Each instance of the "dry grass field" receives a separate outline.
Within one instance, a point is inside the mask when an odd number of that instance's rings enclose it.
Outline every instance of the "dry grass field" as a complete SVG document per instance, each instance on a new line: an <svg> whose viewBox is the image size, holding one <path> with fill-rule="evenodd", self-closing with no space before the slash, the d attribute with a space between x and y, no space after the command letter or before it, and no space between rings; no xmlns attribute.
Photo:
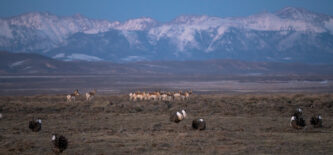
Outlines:
<svg viewBox="0 0 333 155"><path fill-rule="evenodd" d="M118 95L112 96L104 95L96 96L91 103L86 102L82 96L78 98L76 103L66 103L65 95L15 96L0 96L0 112L4 115L0 122L0 154L54 154L51 150L51 133L61 133L69 139L69 147L63 154L333 154L333 94L217 94L215 95L193 95L190 100L166 102L162 101L148 101L130 102L127 95ZM289 125L290 115L298 107L302 107L308 126L303 130L292 129ZM188 113L188 118L178 124L169 121L170 112L185 108ZM28 123L33 116L40 117L43 121L42 131L35 133L29 130ZM191 129L192 120L199 117L205 118L207 125L207 129L203 131L196 131ZM310 126L309 120L312 114L321 114L323 118L323 128L314 128Z"/></svg>

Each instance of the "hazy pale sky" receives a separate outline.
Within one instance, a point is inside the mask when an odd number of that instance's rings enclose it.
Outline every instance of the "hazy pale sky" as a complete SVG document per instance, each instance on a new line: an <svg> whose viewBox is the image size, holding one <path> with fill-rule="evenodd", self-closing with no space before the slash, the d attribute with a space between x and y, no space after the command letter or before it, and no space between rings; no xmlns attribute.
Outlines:
<svg viewBox="0 0 333 155"><path fill-rule="evenodd" d="M273 12L288 6L307 9L316 12L333 15L333 0L0 0L0 17L8 17L17 15L28 12L36 11L49 12L56 15L67 16L79 13L90 18L113 20L118 20L122 21L133 18L144 17L151 17L159 21L169 21L181 15L204 15L224 17L229 16L245 16L265 11Z"/></svg>

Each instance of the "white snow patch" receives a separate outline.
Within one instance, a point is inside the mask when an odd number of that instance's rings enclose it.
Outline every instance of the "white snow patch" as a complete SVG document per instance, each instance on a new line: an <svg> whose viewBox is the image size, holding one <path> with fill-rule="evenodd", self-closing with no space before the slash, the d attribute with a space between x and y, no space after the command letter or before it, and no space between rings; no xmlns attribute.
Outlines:
<svg viewBox="0 0 333 155"><path fill-rule="evenodd" d="M144 57L138 56L128 56L128 57L121 59L124 61L141 61L148 60Z"/></svg>
<svg viewBox="0 0 333 155"><path fill-rule="evenodd" d="M164 24L153 28L149 30L150 43L154 44L155 43L162 38L167 38L174 41L173 42L177 47L179 51L185 51L186 47L200 49L200 48L195 37L196 33L205 32L209 33L210 37L213 39L205 50L205 52L209 52L214 50L214 43L220 39L230 28L235 28L247 31L255 30L256 31L282 31L281 34L284 35L288 34L289 31L306 32L313 32L320 33L325 32L329 29L333 34L333 18L323 26L314 23L299 19L281 18L272 13L262 13L256 15L245 17L236 17L224 18L204 16L183 16L179 17L170 23Z"/></svg>
<svg viewBox="0 0 333 155"><path fill-rule="evenodd" d="M332 35L333 33L333 19L329 19L331 20L325 22L325 26L327 30L328 29Z"/></svg>
<svg viewBox="0 0 333 155"><path fill-rule="evenodd" d="M122 31L122 33L128 41L132 47L133 46L139 44L140 44L140 42L136 33L132 31Z"/></svg>
<svg viewBox="0 0 333 155"><path fill-rule="evenodd" d="M139 18L127 20L125 23L121 24L120 23L117 27L116 25L116 29L121 30L138 30L140 31L145 29L151 26L156 24L156 21L151 18L143 17L144 18Z"/></svg>
<svg viewBox="0 0 333 155"><path fill-rule="evenodd" d="M144 66L147 66L151 68L162 68L166 69L170 67L159 65L147 64Z"/></svg>
<svg viewBox="0 0 333 155"><path fill-rule="evenodd" d="M85 31L82 33L89 34L96 34L100 32L100 30L98 29L90 29Z"/></svg>
<svg viewBox="0 0 333 155"><path fill-rule="evenodd" d="M91 61L101 61L102 59L98 57L94 56L87 55L85 54L74 53L72 54L68 56L67 55L67 60L76 60Z"/></svg>
<svg viewBox="0 0 333 155"><path fill-rule="evenodd" d="M1 29L0 34L0 36L4 36L4 37L12 39L13 38L12 31L9 26L7 21L0 19L0 31Z"/></svg>
<svg viewBox="0 0 333 155"><path fill-rule="evenodd" d="M23 70L27 70L33 68L30 66L28 66L23 69Z"/></svg>
<svg viewBox="0 0 333 155"><path fill-rule="evenodd" d="M62 58L66 55L64 53L60 53L58 54L57 54L51 58L57 59L58 58Z"/></svg>
<svg viewBox="0 0 333 155"><path fill-rule="evenodd" d="M13 63L8 66L12 67L10 68L18 66L23 64L26 60L21 60L23 61L18 61Z"/></svg>

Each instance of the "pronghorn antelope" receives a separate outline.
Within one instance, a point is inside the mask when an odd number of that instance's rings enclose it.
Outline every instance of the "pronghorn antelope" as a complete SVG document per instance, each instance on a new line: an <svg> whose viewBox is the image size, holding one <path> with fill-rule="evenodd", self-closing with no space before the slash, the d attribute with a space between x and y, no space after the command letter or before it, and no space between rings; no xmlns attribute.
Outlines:
<svg viewBox="0 0 333 155"><path fill-rule="evenodd" d="M146 94L148 95L148 99L151 100L158 100L160 97L160 93L158 92L154 92Z"/></svg>
<svg viewBox="0 0 333 155"><path fill-rule="evenodd" d="M140 93L142 92L137 92L136 95L136 99L142 100L141 101L146 99L146 93L144 92Z"/></svg>
<svg viewBox="0 0 333 155"><path fill-rule="evenodd" d="M173 93L171 92L161 92L160 95L159 99L163 101L171 101L173 98Z"/></svg>
<svg viewBox="0 0 333 155"><path fill-rule="evenodd" d="M181 99L181 91L177 92L174 92L173 95L173 100L180 99Z"/></svg>
<svg viewBox="0 0 333 155"><path fill-rule="evenodd" d="M149 93L148 91L147 94L144 90L143 94L144 100L150 100L149 96L150 98Z"/></svg>
<svg viewBox="0 0 333 155"><path fill-rule="evenodd" d="M93 99L95 97L96 93L96 89L94 89L94 90L86 93L86 100L89 101Z"/></svg>
<svg viewBox="0 0 333 155"><path fill-rule="evenodd" d="M166 101L171 101L172 97L171 93L169 92L164 92L160 94L159 100Z"/></svg>
<svg viewBox="0 0 333 155"><path fill-rule="evenodd" d="M77 88L74 92L74 93L67 95L67 102L72 102L72 100L75 104L75 97L80 95L78 90Z"/></svg>
<svg viewBox="0 0 333 155"><path fill-rule="evenodd" d="M134 93L130 93L130 100L136 101L137 99L142 100L160 100L161 96L160 92L136 92Z"/></svg>
<svg viewBox="0 0 333 155"><path fill-rule="evenodd" d="M184 97L184 99L189 100L190 95L192 94L192 90L188 91L186 91L182 94Z"/></svg>
<svg viewBox="0 0 333 155"><path fill-rule="evenodd" d="M182 92L183 91L173 92L160 91L156 91L154 92L139 92L129 93L129 99L130 101L143 100L155 100L169 101L178 99L181 100L188 100L190 96L192 93L192 91L188 91Z"/></svg>
<svg viewBox="0 0 333 155"><path fill-rule="evenodd" d="M134 93L130 93L129 96L129 100L132 101L136 101L137 97L135 91Z"/></svg>
<svg viewBox="0 0 333 155"><path fill-rule="evenodd" d="M129 93L129 100L132 101L133 101L135 97L135 93Z"/></svg>
<svg viewBox="0 0 333 155"><path fill-rule="evenodd" d="M137 101L137 99L142 100L144 100L145 96L145 92L141 93L142 92L134 92L136 93L131 93L129 94L131 102L132 101Z"/></svg>
<svg viewBox="0 0 333 155"><path fill-rule="evenodd" d="M167 95L167 101L171 101L173 99L173 95L172 92L168 92Z"/></svg>
<svg viewBox="0 0 333 155"><path fill-rule="evenodd" d="M146 93L145 92L141 92L139 91L134 93L136 94L136 99L142 100L146 100L147 98L146 97Z"/></svg>

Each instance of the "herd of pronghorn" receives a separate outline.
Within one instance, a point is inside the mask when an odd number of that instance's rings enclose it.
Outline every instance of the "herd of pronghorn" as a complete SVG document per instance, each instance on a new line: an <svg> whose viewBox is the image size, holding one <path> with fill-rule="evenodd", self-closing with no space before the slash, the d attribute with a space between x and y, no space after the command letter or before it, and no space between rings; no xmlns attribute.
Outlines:
<svg viewBox="0 0 333 155"><path fill-rule="evenodd" d="M192 91L185 91L171 92L165 91L145 92L140 92L138 91L133 93L129 93L129 100L131 101L135 101L139 100L141 101L148 100L161 101L182 100L189 100L191 93L192 95ZM305 121L302 116L302 109L298 108L297 110L292 116L290 120L290 126L296 129L301 129L305 127L306 125ZM172 115L171 116L170 120L173 121L177 123L184 119L186 117L186 113L185 110L180 111L182 112L177 112ZM322 118L320 115L316 115L311 118L310 123L315 127L321 127L322 125ZM77 89L71 94L67 95L67 102L75 101L75 97L80 95L79 91ZM92 99L93 99L96 94L96 90L94 89L95 90L86 93L86 99L88 102ZM198 120L193 124L201 123L205 125L204 121ZM1 119L2 115L0 115Z"/></svg>
<svg viewBox="0 0 333 155"><path fill-rule="evenodd" d="M182 91L174 92L164 91L146 92L141 92L137 91L139 92L129 93L129 99L130 101L134 101L141 100L141 101L146 100L155 100L155 101L159 100L163 101L180 100L187 100L189 99L191 94L192 94L192 91Z"/></svg>
<svg viewBox="0 0 333 155"><path fill-rule="evenodd" d="M146 91L140 92L141 91L133 92L129 93L129 100L132 101L142 101L146 100L163 101L182 100L188 100L189 98L192 93L191 89L190 91L177 91L179 92L163 91L145 92ZM67 102L75 102L75 100L76 96L80 96L79 90L77 88L73 93L69 94L66 96L67 100ZM88 102L92 100L95 96L96 95L96 91L95 89L92 91L90 91L85 94L86 98L86 99Z"/></svg>

